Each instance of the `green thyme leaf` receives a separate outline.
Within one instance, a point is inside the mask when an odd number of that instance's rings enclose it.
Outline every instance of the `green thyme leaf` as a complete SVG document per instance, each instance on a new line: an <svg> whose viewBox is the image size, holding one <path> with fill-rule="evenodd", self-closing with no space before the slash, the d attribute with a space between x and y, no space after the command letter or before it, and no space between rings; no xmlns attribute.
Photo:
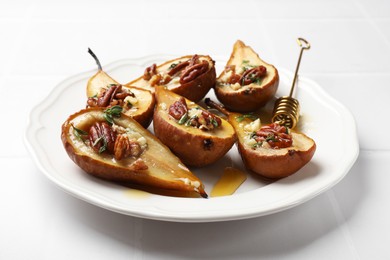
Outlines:
<svg viewBox="0 0 390 260"><path fill-rule="evenodd" d="M181 125L182 125L187 122L188 116L188 114L186 113L179 119L178 124Z"/></svg>
<svg viewBox="0 0 390 260"><path fill-rule="evenodd" d="M261 142L258 142L252 145L253 150L254 149L262 146L263 144L262 140Z"/></svg>
<svg viewBox="0 0 390 260"><path fill-rule="evenodd" d="M113 119L112 116L108 114L104 114L104 117L107 122L111 125L113 125L114 121L113 123Z"/></svg>
<svg viewBox="0 0 390 260"><path fill-rule="evenodd" d="M243 73L244 72L248 70L251 69L258 67L258 65L253 65L249 64L249 61L246 62L248 63L244 63L244 62L241 64L246 64L242 66Z"/></svg>
<svg viewBox="0 0 390 260"><path fill-rule="evenodd" d="M119 118L123 109L121 106L117 105L112 107L105 109L104 112L104 117L107 122L111 125L114 123L114 118Z"/></svg>
<svg viewBox="0 0 390 260"><path fill-rule="evenodd" d="M102 141L103 143L103 144L99 149L99 153L100 153L104 152L107 148L107 140L103 137L105 136L101 136L95 140L92 145L92 146L96 146L98 143Z"/></svg>
<svg viewBox="0 0 390 260"><path fill-rule="evenodd" d="M83 141L85 141L85 140L88 135L89 134L85 131L78 128L76 128L73 124L71 125L74 131L74 134L75 136Z"/></svg>
<svg viewBox="0 0 390 260"><path fill-rule="evenodd" d="M257 136L256 132L252 132L250 135L250 139L255 138Z"/></svg>
<svg viewBox="0 0 390 260"><path fill-rule="evenodd" d="M199 116L195 115L191 117L186 121L185 126L190 126L192 121L197 119L198 117Z"/></svg>
<svg viewBox="0 0 390 260"><path fill-rule="evenodd" d="M253 83L260 85L262 81L262 78L258 77L255 76L255 74L251 74L250 73L249 78Z"/></svg>
<svg viewBox="0 0 390 260"><path fill-rule="evenodd" d="M101 139L103 140L103 146L100 147L99 152L100 153L102 153L107 150L107 142L105 138Z"/></svg>
<svg viewBox="0 0 390 260"><path fill-rule="evenodd" d="M268 134L265 140L265 141L269 142L267 141L271 141L276 142L277 140L274 134L273 133L269 133L271 134Z"/></svg>
<svg viewBox="0 0 390 260"><path fill-rule="evenodd" d="M219 125L218 122L214 119L212 119L211 122L214 126L216 129Z"/></svg>
<svg viewBox="0 0 390 260"><path fill-rule="evenodd" d="M107 109L106 108L106 113L112 114L115 117L120 117L121 113L123 108L121 106L117 105L116 105L112 107L111 107Z"/></svg>
<svg viewBox="0 0 390 260"><path fill-rule="evenodd" d="M179 63L172 63L169 67L169 69L172 69L176 67Z"/></svg>
<svg viewBox="0 0 390 260"><path fill-rule="evenodd" d="M263 78L257 78L254 80L254 84L255 83L259 85L261 85L262 79Z"/></svg>
<svg viewBox="0 0 390 260"><path fill-rule="evenodd" d="M254 120L256 120L258 117L256 115L252 114L246 114L236 117L236 121L239 122L240 122L247 118Z"/></svg>

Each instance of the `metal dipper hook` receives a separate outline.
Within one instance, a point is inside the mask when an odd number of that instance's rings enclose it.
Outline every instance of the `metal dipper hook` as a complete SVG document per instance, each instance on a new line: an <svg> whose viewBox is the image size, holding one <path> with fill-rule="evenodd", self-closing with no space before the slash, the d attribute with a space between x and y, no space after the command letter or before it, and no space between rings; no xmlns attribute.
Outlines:
<svg viewBox="0 0 390 260"><path fill-rule="evenodd" d="M290 91L289 96L283 96L276 100L274 109L273 114L272 121L291 128L295 127L298 121L299 117L299 104L298 100L292 97L298 76L298 73L302 56L304 50L310 49L310 43L302 38L298 38L297 41L301 49L295 72L294 77Z"/></svg>

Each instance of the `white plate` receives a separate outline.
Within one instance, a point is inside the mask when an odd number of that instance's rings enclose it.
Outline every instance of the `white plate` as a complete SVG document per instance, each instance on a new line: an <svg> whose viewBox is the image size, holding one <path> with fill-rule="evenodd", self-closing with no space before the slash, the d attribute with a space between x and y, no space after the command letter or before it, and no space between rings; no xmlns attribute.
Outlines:
<svg viewBox="0 0 390 260"><path fill-rule="evenodd" d="M68 116L85 107L86 97L85 91L88 78L95 74L96 69L72 77L62 82L31 112L30 119L25 135L26 144L40 170L52 181L67 192L83 200L106 209L128 215L151 219L182 222L205 222L241 219L256 217L282 211L305 202L335 185L345 176L357 158L359 150L354 119L347 109L324 92L320 86L308 79L300 78L294 95L301 102L300 128L317 142L317 150L311 162L294 175L271 183L263 181L252 174L248 174L248 178L234 195L207 199L170 197L140 192L91 177L78 168L69 158L64 149L60 138L61 126ZM104 66L104 70L119 81L125 83L142 74L145 67L155 62L160 63L173 57L171 56L158 55L135 59L121 60ZM221 160L212 166L192 170L204 181L208 194L226 166L232 166L244 169L235 145ZM279 68L280 82L277 96L288 94L293 74ZM226 60L216 59L216 67L222 69ZM208 96L215 99L214 92L210 91Z"/></svg>

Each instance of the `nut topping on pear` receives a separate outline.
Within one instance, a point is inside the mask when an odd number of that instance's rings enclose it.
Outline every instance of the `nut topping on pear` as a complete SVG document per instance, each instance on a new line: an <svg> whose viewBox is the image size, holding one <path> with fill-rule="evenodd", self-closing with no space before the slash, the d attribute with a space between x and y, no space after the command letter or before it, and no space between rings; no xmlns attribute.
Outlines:
<svg viewBox="0 0 390 260"><path fill-rule="evenodd" d="M215 89L214 87L215 93L219 101L228 109L232 111L243 112L249 112L254 111L264 106L267 102L273 98L277 90L279 82L279 77L277 69L272 65L265 62L259 56L252 48L246 45L241 41L238 40L234 45L233 51L224 69L217 79Z"/></svg>
<svg viewBox="0 0 390 260"><path fill-rule="evenodd" d="M296 172L307 164L312 158L316 149L316 144L314 140L302 133L299 133L274 123L272 124L262 125L260 119L251 114L245 115L238 113L228 111L222 106L206 98L206 105L217 109L228 116L228 120L235 129L238 139L238 149L242 158L246 168L266 178L276 179L286 177Z"/></svg>
<svg viewBox="0 0 390 260"><path fill-rule="evenodd" d="M156 136L176 154L186 165L199 167L208 165L213 163L219 159L228 152L236 140L236 136L233 127L226 121L216 116L194 103L168 90L162 86L156 86L156 94L157 104L153 119L154 132Z"/></svg>
<svg viewBox="0 0 390 260"><path fill-rule="evenodd" d="M197 102L201 100L215 84L216 78L215 63L210 56L200 55L195 54L182 57L168 61L159 65L153 64L145 69L143 76L140 77L126 84L126 86L134 86L146 89L154 93L155 91L155 87L159 85L163 85L173 92L182 96L192 101Z"/></svg>
<svg viewBox="0 0 390 260"><path fill-rule="evenodd" d="M122 107L125 115L133 118L143 126L146 128L151 124L155 101L154 95L151 92L147 90L129 86L124 86L120 84L106 73L103 70L99 60L95 54L89 48L89 52L96 62L98 66L98 72L90 78L87 84L87 107L100 107L104 108L118 105Z"/></svg>
<svg viewBox="0 0 390 260"><path fill-rule="evenodd" d="M174 193L181 196L192 196L196 194L203 197L207 197L202 182L164 145L153 135L130 117L125 117L121 113L108 116L107 111L100 108L88 108L80 111L70 116L62 126L61 138L65 149L71 159L82 169L87 173L99 178L124 184L140 185L146 187Z"/></svg>

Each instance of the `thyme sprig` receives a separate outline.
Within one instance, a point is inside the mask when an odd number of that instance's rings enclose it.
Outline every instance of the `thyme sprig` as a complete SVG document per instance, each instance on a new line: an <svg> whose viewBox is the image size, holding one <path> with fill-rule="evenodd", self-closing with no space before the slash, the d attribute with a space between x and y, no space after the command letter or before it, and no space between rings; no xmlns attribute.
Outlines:
<svg viewBox="0 0 390 260"><path fill-rule="evenodd" d="M242 122L243 120L247 118L253 120L255 120L259 117L257 116L252 113L248 113L250 114L244 114L236 117L236 121L238 122Z"/></svg>
<svg viewBox="0 0 390 260"><path fill-rule="evenodd" d="M107 122L111 125L113 125L114 121L114 118L119 118L121 115L123 108L121 106L117 105L114 106L109 108L108 107L105 111L104 109L104 117Z"/></svg>
<svg viewBox="0 0 390 260"><path fill-rule="evenodd" d="M86 139L88 135L88 132L85 131L81 129L77 128L72 124L71 125L74 131L74 135L78 138L84 142Z"/></svg>

